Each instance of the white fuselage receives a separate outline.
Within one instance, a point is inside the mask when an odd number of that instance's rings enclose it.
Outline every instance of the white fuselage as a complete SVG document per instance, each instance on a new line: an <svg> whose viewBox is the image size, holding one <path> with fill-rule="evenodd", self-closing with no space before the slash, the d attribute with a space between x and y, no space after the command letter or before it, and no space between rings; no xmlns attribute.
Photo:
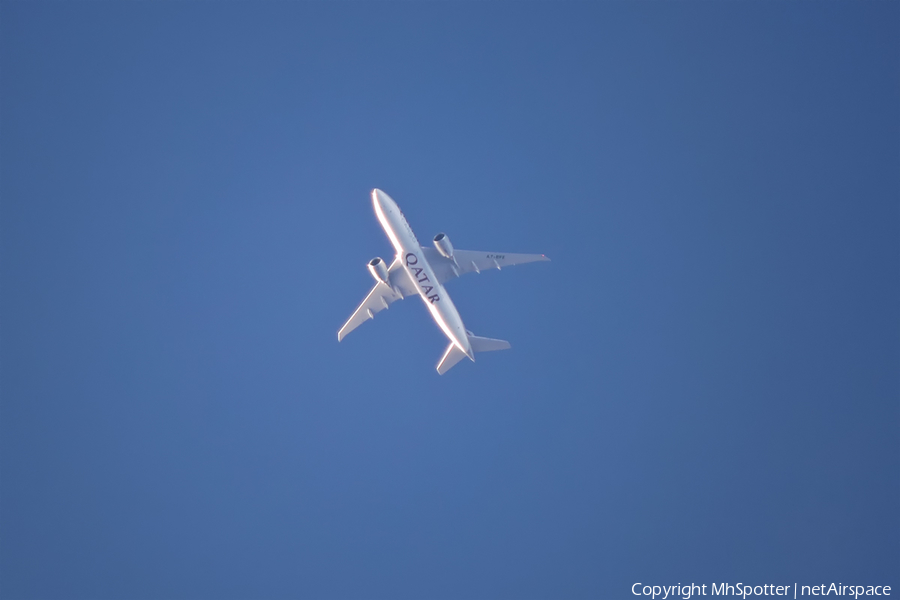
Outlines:
<svg viewBox="0 0 900 600"><path fill-rule="evenodd" d="M386 194L380 190L376 189L371 192L375 212L380 223L391 242L401 263L417 286L419 294L435 321L451 342L474 361L474 357L462 319L442 284L438 282L431 267L422 251L421 246L396 203Z"/></svg>

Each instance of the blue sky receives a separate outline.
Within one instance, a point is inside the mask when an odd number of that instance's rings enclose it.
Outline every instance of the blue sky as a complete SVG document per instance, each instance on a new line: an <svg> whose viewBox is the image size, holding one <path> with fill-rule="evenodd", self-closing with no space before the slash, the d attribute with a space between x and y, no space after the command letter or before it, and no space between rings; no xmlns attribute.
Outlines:
<svg viewBox="0 0 900 600"><path fill-rule="evenodd" d="M0 589L3 598L628 598L632 583L900 584L900 234L900 42L897 4L884 2L478 3L76 3L3 1L0 10ZM335 333L373 284L365 261L392 252L367 196L374 186L392 195L423 242L443 230L460 249L547 253L554 261L465 277L447 287L467 326L477 334L511 340L512 351L487 354L440 377L433 370L447 343L416 298L396 304L338 344Z"/></svg>

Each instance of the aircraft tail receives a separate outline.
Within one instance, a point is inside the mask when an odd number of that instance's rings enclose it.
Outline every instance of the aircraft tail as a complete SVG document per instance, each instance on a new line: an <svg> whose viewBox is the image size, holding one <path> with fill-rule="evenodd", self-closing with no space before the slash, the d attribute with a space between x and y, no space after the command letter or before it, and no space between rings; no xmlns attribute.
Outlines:
<svg viewBox="0 0 900 600"><path fill-rule="evenodd" d="M466 354L453 343L451 342L437 366L437 370L440 375L444 374L454 366L461 360L466 357Z"/></svg>
<svg viewBox="0 0 900 600"><path fill-rule="evenodd" d="M468 338L473 352L482 352L504 350L511 347L508 341L476 336L467 331ZM461 360L466 357L466 354L451 342L437 366L438 373L442 375L448 371Z"/></svg>
<svg viewBox="0 0 900 600"><path fill-rule="evenodd" d="M472 350L475 352L482 352L503 350L511 348L509 341L476 336L469 334L468 338L470 342Z"/></svg>

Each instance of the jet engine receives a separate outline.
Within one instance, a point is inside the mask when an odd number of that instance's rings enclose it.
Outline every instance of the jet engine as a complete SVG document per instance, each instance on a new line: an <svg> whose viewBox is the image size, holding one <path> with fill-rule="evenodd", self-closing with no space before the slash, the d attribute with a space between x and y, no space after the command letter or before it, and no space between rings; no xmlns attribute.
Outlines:
<svg viewBox="0 0 900 600"><path fill-rule="evenodd" d="M445 258L452 258L453 254L453 247L447 235L443 233L438 233L434 238L434 244L438 252Z"/></svg>
<svg viewBox="0 0 900 600"><path fill-rule="evenodd" d="M368 262L368 269L376 281L389 285L389 278L388 271L384 261L379 257L377 257Z"/></svg>

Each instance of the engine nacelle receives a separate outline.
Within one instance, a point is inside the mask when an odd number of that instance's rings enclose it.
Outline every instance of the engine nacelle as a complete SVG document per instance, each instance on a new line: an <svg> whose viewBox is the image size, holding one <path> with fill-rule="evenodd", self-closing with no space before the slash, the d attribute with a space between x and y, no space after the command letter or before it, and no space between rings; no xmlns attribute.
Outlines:
<svg viewBox="0 0 900 600"><path fill-rule="evenodd" d="M445 258L452 258L453 254L453 247L447 235L443 233L438 233L434 238L434 244L438 252Z"/></svg>
<svg viewBox="0 0 900 600"><path fill-rule="evenodd" d="M368 262L368 268L373 277L379 282L384 283L389 285L389 279L388 270L384 261L379 257L377 257Z"/></svg>

